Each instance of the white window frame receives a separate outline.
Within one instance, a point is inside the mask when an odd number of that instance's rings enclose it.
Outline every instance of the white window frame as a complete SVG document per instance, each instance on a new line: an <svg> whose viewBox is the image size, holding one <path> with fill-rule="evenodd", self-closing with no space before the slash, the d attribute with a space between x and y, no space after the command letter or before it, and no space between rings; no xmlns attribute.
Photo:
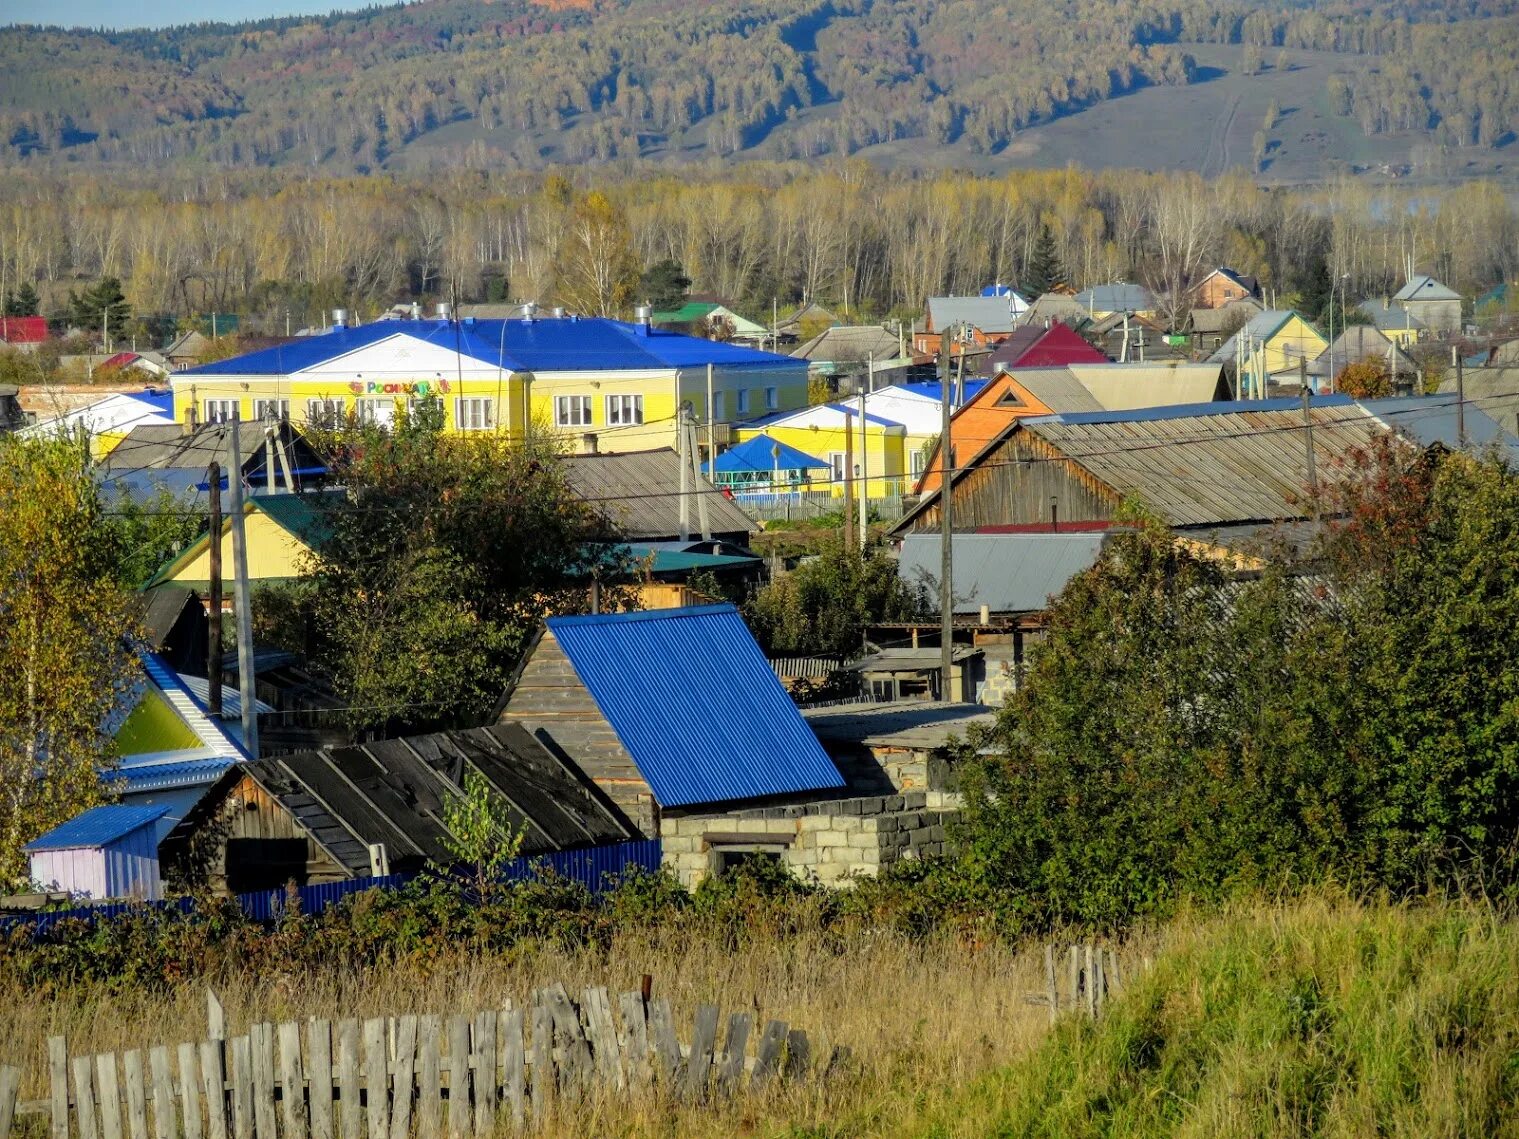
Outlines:
<svg viewBox="0 0 1519 1139"><path fill-rule="evenodd" d="M847 454L843 451L830 451L827 456L829 464L831 481L837 484L842 484L848 479Z"/></svg>
<svg viewBox="0 0 1519 1139"><path fill-rule="evenodd" d="M491 397L467 397L461 396L454 399L454 415L456 431L467 432L489 431L495 428L495 400Z"/></svg>
<svg viewBox="0 0 1519 1139"><path fill-rule="evenodd" d="M605 395L605 421L608 426L622 426L641 425L644 421L643 396L639 394Z"/></svg>
<svg viewBox="0 0 1519 1139"><path fill-rule="evenodd" d="M306 421L308 425L324 429L331 429L340 424L346 413L345 400L337 397L313 397L306 400Z"/></svg>
<svg viewBox="0 0 1519 1139"><path fill-rule="evenodd" d="M736 414L742 416L749 413L750 405L749 389L745 388L741 388L736 390Z"/></svg>
<svg viewBox="0 0 1519 1139"><path fill-rule="evenodd" d="M592 425L591 397L587 395L555 395L554 400L554 422L557 427L587 427Z"/></svg>
<svg viewBox="0 0 1519 1139"><path fill-rule="evenodd" d="M774 411L779 409L779 388L774 386L764 388L765 406L768 411Z"/></svg>
<svg viewBox="0 0 1519 1139"><path fill-rule="evenodd" d="M919 479L926 469L926 455L923 448L914 448L910 454L910 474L913 479Z"/></svg>
<svg viewBox="0 0 1519 1139"><path fill-rule="evenodd" d="M231 399L207 398L203 402L204 423L208 424L229 422L234 419L240 419L240 400L235 398Z"/></svg>
<svg viewBox="0 0 1519 1139"><path fill-rule="evenodd" d="M262 422L269 418L268 413L271 404L275 409L275 414L273 418L280 422L289 422L291 409L291 400L287 398L259 398L254 400L254 421Z"/></svg>
<svg viewBox="0 0 1519 1139"><path fill-rule="evenodd" d="M353 402L353 415L359 424L389 427L393 426L396 416L396 401L394 397L367 397L355 398Z"/></svg>

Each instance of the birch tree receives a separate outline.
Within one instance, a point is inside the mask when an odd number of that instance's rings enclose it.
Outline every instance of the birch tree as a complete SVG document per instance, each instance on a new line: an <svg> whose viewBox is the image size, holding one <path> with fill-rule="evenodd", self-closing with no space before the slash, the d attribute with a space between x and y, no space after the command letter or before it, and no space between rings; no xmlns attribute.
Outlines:
<svg viewBox="0 0 1519 1139"><path fill-rule="evenodd" d="M112 763L114 747L105 725L138 681L138 664L131 642L136 629L131 598L116 580L112 560L114 546L81 445L71 440L24 440L0 436L0 879L10 886L25 885L24 844L107 796L102 774Z"/></svg>

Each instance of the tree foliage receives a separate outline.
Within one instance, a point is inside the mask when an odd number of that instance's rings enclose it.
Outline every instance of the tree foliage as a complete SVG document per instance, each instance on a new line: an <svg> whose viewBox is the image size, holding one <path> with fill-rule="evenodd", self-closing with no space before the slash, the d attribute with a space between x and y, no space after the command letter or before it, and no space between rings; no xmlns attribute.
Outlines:
<svg viewBox="0 0 1519 1139"><path fill-rule="evenodd" d="M1014 897L1020 919L1037 926L1073 920L1112 925L1167 908L1181 896L1216 898L1243 887L1335 880L1406 893L1435 880L1513 892L1519 765L1519 649L1503 631L1519 614L1519 476L1497 458L1419 453L1403 444L1382 444L1329 482L1322 508L1332 518L1306 578L1276 558L1256 581L1226 581L1218 567L1178 548L1163 528L1121 537L1099 566L1074 580L1053 606L1048 637L1033 653L1026 682L999 720L994 739L1004 757L974 767L964 870Z"/></svg>
<svg viewBox="0 0 1519 1139"><path fill-rule="evenodd" d="M681 306L692 282L679 261L667 257L649 266L642 274L639 285L639 300L652 306L655 311L673 311Z"/></svg>
<svg viewBox="0 0 1519 1139"><path fill-rule="evenodd" d="M80 293L70 290L68 296L69 318L76 326L90 334L104 332L113 337L120 334L130 317L131 308L124 294L120 280L108 275Z"/></svg>
<svg viewBox="0 0 1519 1139"><path fill-rule="evenodd" d="M391 428L355 424L327 441L332 479L345 490L322 509L330 534L309 569L318 660L330 670L355 727L382 728L391 733L474 724L494 705L530 634L545 612L574 612L585 606L585 589L574 586L599 570L612 577L617 563L601 544L614 535L603 512L574 495L551 442L445 435L438 410L424 405Z"/></svg>
<svg viewBox="0 0 1519 1139"><path fill-rule="evenodd" d="M65 439L24 440L0 434L0 880L13 886L24 879L23 844L106 797L102 774L113 761L113 743L106 731L108 720L140 677L134 648L137 629L133 600L120 583L119 536L101 506L82 443Z"/></svg>
<svg viewBox="0 0 1519 1139"><path fill-rule="evenodd" d="M904 620L921 615L927 606L922 591L903 582L896 572L896 563L879 540L873 540L863 552L857 547L846 548L840 537L828 539L820 551L755 594L745 609L745 615L757 639L768 653L852 657L859 654L867 626L883 621Z"/></svg>
<svg viewBox="0 0 1519 1139"><path fill-rule="evenodd" d="M1025 294L1032 300L1059 285L1069 284L1053 235L1048 225L1041 224L1036 242L1021 280Z"/></svg>

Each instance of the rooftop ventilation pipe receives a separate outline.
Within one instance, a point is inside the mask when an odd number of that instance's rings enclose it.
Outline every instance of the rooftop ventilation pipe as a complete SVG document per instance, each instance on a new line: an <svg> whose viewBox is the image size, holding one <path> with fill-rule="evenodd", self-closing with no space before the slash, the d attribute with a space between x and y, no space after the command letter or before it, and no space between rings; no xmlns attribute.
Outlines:
<svg viewBox="0 0 1519 1139"><path fill-rule="evenodd" d="M651 307L647 304L641 304L635 307L634 314L640 335L646 336L650 334L652 311Z"/></svg>
<svg viewBox="0 0 1519 1139"><path fill-rule="evenodd" d="M438 320L446 321L450 319L451 313L450 305L446 302L438 302L435 306L435 315Z"/></svg>
<svg viewBox="0 0 1519 1139"><path fill-rule="evenodd" d="M334 329L340 329L346 327L347 319L347 310L340 308L332 310L332 321Z"/></svg>
<svg viewBox="0 0 1519 1139"><path fill-rule="evenodd" d="M527 302L522 305L522 316L525 323L532 323L534 322L537 305L533 302Z"/></svg>
<svg viewBox="0 0 1519 1139"><path fill-rule="evenodd" d="M566 314L566 310L564 306L554 306L551 311L552 316L556 319L563 319Z"/></svg>

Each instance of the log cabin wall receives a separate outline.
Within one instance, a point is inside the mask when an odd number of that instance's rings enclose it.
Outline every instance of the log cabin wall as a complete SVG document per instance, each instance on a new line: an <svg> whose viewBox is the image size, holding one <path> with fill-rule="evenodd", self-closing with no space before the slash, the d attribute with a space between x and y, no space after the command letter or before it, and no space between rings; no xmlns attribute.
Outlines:
<svg viewBox="0 0 1519 1139"><path fill-rule="evenodd" d="M658 824L650 788L613 728L602 714L589 690L585 687L552 631L546 630L525 663L499 721L516 722L572 762L604 792L644 838L658 837Z"/></svg>

